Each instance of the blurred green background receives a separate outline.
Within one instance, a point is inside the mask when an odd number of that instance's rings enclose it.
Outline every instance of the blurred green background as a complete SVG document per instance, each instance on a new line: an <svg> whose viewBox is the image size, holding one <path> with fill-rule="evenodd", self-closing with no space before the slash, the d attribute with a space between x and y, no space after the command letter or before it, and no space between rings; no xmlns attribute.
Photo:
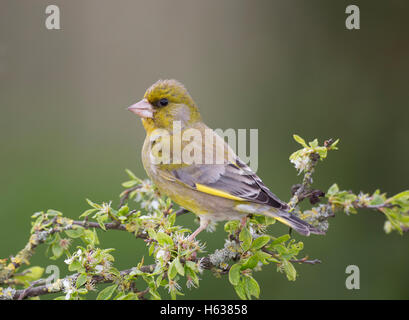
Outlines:
<svg viewBox="0 0 409 320"><path fill-rule="evenodd" d="M409 135L409 58L409 5L407 1L352 1L361 9L361 30L349 31L345 27L347 1L193 1L189 0L161 1L26 1L0 0L0 7L0 182L0 258L12 255L24 246L28 238L31 213L53 207L74 219L87 208L85 197L98 202L112 200L117 203L127 167L141 177L146 177L139 158L144 136L141 122L124 109L142 97L146 88L160 78L176 78L185 84L201 109L205 122L212 128L259 128L259 176L283 200L289 200L291 186L301 180L287 158L298 146L292 139L292 134L297 133L307 139L340 138L339 151L331 152L328 159L318 165L314 186L326 190L335 181L344 189L371 192L379 188L391 195L408 188ZM346 216L340 213L331 222L327 236L295 237L305 243L304 254L323 260L321 265L300 265L298 281L290 282L272 266L254 275L261 285L263 299L409 299L409 237L396 234L386 235L383 230L384 216L373 211L361 211L358 215ZM125 233L115 231L100 235L102 247L113 247L118 268L128 268L136 264L147 251L142 242ZM217 280L207 271L198 290L186 290L185 299L237 299L227 277ZM58 5L61 11L61 30L47 30L44 25L46 7L49 3ZM361 290L345 289L346 267L352 264L359 266L361 273ZM209 252L222 246L225 234L220 223L215 234L202 233L199 238L207 242ZM32 265L52 265L41 247L32 260ZM180 224L195 229L194 216L189 215L178 218ZM281 236L288 230L277 224L269 231ZM66 272L65 264L57 260L58 265Z"/></svg>

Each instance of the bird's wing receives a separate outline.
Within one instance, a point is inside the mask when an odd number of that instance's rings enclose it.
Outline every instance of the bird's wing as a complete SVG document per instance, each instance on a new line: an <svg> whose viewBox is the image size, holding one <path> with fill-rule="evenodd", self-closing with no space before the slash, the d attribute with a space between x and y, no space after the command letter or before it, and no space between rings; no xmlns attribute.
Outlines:
<svg viewBox="0 0 409 320"><path fill-rule="evenodd" d="M205 139L199 139L189 143L199 149L202 154L202 162L188 165L162 165L156 166L162 170L158 170L163 178L181 183L189 187L208 194L239 201L248 201L267 205L284 210L288 208L287 204L282 201L267 188L256 174L244 163L243 163L223 139L212 130L207 127L203 124L199 129L202 133L206 129L210 130L210 135L213 139L209 147L202 144ZM216 155L221 155L222 159L217 159Z"/></svg>
<svg viewBox="0 0 409 320"><path fill-rule="evenodd" d="M287 204L282 201L267 188L256 174L245 164L237 157L235 163L217 164L208 164L192 165L173 170L167 172L171 178L199 191L209 194L238 201L248 201L268 205L275 208L284 209L288 208Z"/></svg>

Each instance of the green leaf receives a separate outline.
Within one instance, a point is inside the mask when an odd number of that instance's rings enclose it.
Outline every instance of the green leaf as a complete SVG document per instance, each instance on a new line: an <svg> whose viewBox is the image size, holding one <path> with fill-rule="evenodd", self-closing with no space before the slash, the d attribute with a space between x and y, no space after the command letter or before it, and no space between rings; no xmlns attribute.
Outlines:
<svg viewBox="0 0 409 320"><path fill-rule="evenodd" d="M235 220L231 220L227 222L226 222L224 226L224 230L229 233L231 233L235 231L235 229L236 231L239 225L239 221Z"/></svg>
<svg viewBox="0 0 409 320"><path fill-rule="evenodd" d="M242 268L243 269L252 269L256 267L258 263L259 260L257 255L254 255L250 257L243 263Z"/></svg>
<svg viewBox="0 0 409 320"><path fill-rule="evenodd" d="M84 228L80 227L76 227L70 230L66 230L65 233L71 238L77 238L82 236L83 234L84 236Z"/></svg>
<svg viewBox="0 0 409 320"><path fill-rule="evenodd" d="M59 242L57 242L53 244L51 248L54 256L50 258L54 260L59 258L63 254L64 250L60 245Z"/></svg>
<svg viewBox="0 0 409 320"><path fill-rule="evenodd" d="M171 278L171 280L176 277L176 276L178 272L178 271L175 264L175 260L174 260L170 263L168 271L168 276L170 280Z"/></svg>
<svg viewBox="0 0 409 320"><path fill-rule="evenodd" d="M190 269L195 272L198 272L198 268L196 263L192 261L187 260L185 263L186 266Z"/></svg>
<svg viewBox="0 0 409 320"><path fill-rule="evenodd" d="M301 156L303 149L296 151L291 154L289 158L289 160L293 160L297 159Z"/></svg>
<svg viewBox="0 0 409 320"><path fill-rule="evenodd" d="M405 190L407 191L399 192L401 193L397 194L390 198L392 200L402 200L404 201L409 200L409 190Z"/></svg>
<svg viewBox="0 0 409 320"><path fill-rule="evenodd" d="M151 256L155 248L155 244L153 242L149 247L148 253L150 257Z"/></svg>
<svg viewBox="0 0 409 320"><path fill-rule="evenodd" d="M172 226L174 225L176 219L176 215L177 214L173 213L169 215L168 218L169 225Z"/></svg>
<svg viewBox="0 0 409 320"><path fill-rule="evenodd" d="M50 216L60 216L64 215L62 213L58 211L53 209L49 209L48 211L47 209L47 215Z"/></svg>
<svg viewBox="0 0 409 320"><path fill-rule="evenodd" d="M273 261L275 261L275 260L271 255L267 253L260 250L255 253L255 256L257 256L258 260L262 262L263 264L267 264L270 260L274 259Z"/></svg>
<svg viewBox="0 0 409 320"><path fill-rule="evenodd" d="M125 294L123 294L120 296L114 299L119 300L139 300L138 295L132 292Z"/></svg>
<svg viewBox="0 0 409 320"><path fill-rule="evenodd" d="M250 248L252 239L250 232L247 227L243 227L242 231L240 232L239 239L242 243L241 244L243 251L247 251Z"/></svg>
<svg viewBox="0 0 409 320"><path fill-rule="evenodd" d="M251 246L251 249L257 250L260 249L266 245L270 240L270 236L264 235L254 239L254 240Z"/></svg>
<svg viewBox="0 0 409 320"><path fill-rule="evenodd" d="M29 282L37 280L41 278L44 272L44 268L38 266L34 266L23 271L24 275L19 275L12 277L15 279L17 279L23 282Z"/></svg>
<svg viewBox="0 0 409 320"><path fill-rule="evenodd" d="M80 215L80 218L86 217L91 214L97 211L99 209L92 208L94 209L89 209L84 212Z"/></svg>
<svg viewBox="0 0 409 320"><path fill-rule="evenodd" d="M229 271L229 279L230 283L234 286L236 286L238 285L240 280L240 276L241 264L235 264L233 265L232 265Z"/></svg>
<svg viewBox="0 0 409 320"><path fill-rule="evenodd" d="M389 208L384 208L383 211L385 215L392 225L399 233L401 236L403 233L403 231L400 225L396 219L395 216L394 211Z"/></svg>
<svg viewBox="0 0 409 320"><path fill-rule="evenodd" d="M36 212L30 217L32 218L36 218L44 214L44 212L40 211L41 212Z"/></svg>
<svg viewBox="0 0 409 320"><path fill-rule="evenodd" d="M78 288L85 284L87 281L87 274L83 273L81 273L78 277L76 281L76 288Z"/></svg>
<svg viewBox="0 0 409 320"><path fill-rule="evenodd" d="M275 246L274 245L283 243L289 240L292 237L288 234L286 234L284 235L279 237L273 240L271 244L271 245Z"/></svg>
<svg viewBox="0 0 409 320"><path fill-rule="evenodd" d="M36 231L36 227L40 227L44 219L44 215L40 215L42 216L38 216L35 222L32 223L32 227L30 231L30 233L34 233Z"/></svg>
<svg viewBox="0 0 409 320"><path fill-rule="evenodd" d="M109 273L114 275L119 278L121 275L120 276L120 271L114 267L112 267L109 269Z"/></svg>
<svg viewBox="0 0 409 320"><path fill-rule="evenodd" d="M275 224L277 220L275 218L271 217L269 217L265 216L265 225L268 226L272 224Z"/></svg>
<svg viewBox="0 0 409 320"><path fill-rule="evenodd" d="M284 260L283 263L283 268L289 281L295 281L296 279L297 272L292 263L286 260Z"/></svg>
<svg viewBox="0 0 409 320"><path fill-rule="evenodd" d="M293 136L294 140L303 146L303 147L308 148L308 147L304 139L299 136L295 134L293 134Z"/></svg>
<svg viewBox="0 0 409 320"><path fill-rule="evenodd" d="M339 188L337 184L335 182L328 190L326 194L329 196L333 195L339 192Z"/></svg>
<svg viewBox="0 0 409 320"><path fill-rule="evenodd" d="M318 141L319 140L315 139L311 142L309 142L309 145L312 147L310 148L314 148L318 147Z"/></svg>
<svg viewBox="0 0 409 320"><path fill-rule="evenodd" d="M161 296L160 295L157 291L156 289L151 288L150 287L149 292L151 295L153 300L161 300Z"/></svg>
<svg viewBox="0 0 409 320"><path fill-rule="evenodd" d="M122 186L125 188L131 188L135 186L136 184L137 186L137 181L133 180L129 180L131 181L127 181L123 183L122 182Z"/></svg>
<svg viewBox="0 0 409 320"><path fill-rule="evenodd" d="M140 179L136 177L136 176L131 170L127 169L125 169L126 172L130 178L130 179L138 181L140 181Z"/></svg>
<svg viewBox="0 0 409 320"><path fill-rule="evenodd" d="M245 279L245 285L246 293L247 293L249 297L254 296L257 298L259 298L260 290L259 284L258 283L254 278L250 276L246 276Z"/></svg>
<svg viewBox="0 0 409 320"><path fill-rule="evenodd" d="M174 260L175 262L175 266L178 273L182 276L184 276L185 272L184 271L184 267L181 263L179 259L179 257L178 257Z"/></svg>
<svg viewBox="0 0 409 320"><path fill-rule="evenodd" d="M243 300L247 300L246 292L244 282L242 281L240 281L238 285L234 286L235 291L239 298Z"/></svg>
<svg viewBox="0 0 409 320"><path fill-rule="evenodd" d="M199 278L193 268L191 268L186 265L185 266L186 276L189 276L193 281L197 288L198 286L199 288Z"/></svg>
<svg viewBox="0 0 409 320"><path fill-rule="evenodd" d="M174 244L172 238L170 236L163 232L158 232L156 235L156 239L161 246L165 245L169 245L173 246Z"/></svg>
<svg viewBox="0 0 409 320"><path fill-rule="evenodd" d="M103 208L99 205L95 203L88 199L86 199L87 203L92 207L96 209L100 209Z"/></svg>
<svg viewBox="0 0 409 320"><path fill-rule="evenodd" d="M91 231L93 230L84 229L84 235L81 237L85 243L92 245L98 245L99 243L98 237L95 230Z"/></svg>
<svg viewBox="0 0 409 320"><path fill-rule="evenodd" d="M71 271L77 271L83 268L81 264L78 260L74 260L70 265L69 263L68 270Z"/></svg>
<svg viewBox="0 0 409 320"><path fill-rule="evenodd" d="M165 281L162 280L164 280L163 278L164 274L162 272L157 278L155 282L155 285L158 289L161 285L163 281L164 282L167 283L165 279Z"/></svg>
<svg viewBox="0 0 409 320"><path fill-rule="evenodd" d="M150 238L156 240L157 236L157 235L153 228L148 228L147 231Z"/></svg>
<svg viewBox="0 0 409 320"><path fill-rule="evenodd" d="M123 206L118 210L117 215L120 216L126 216L129 212L129 207L126 205Z"/></svg>
<svg viewBox="0 0 409 320"><path fill-rule="evenodd" d="M116 284L111 286L110 286L104 289L98 294L97 299L98 300L106 300L110 299L113 294L115 291L118 285Z"/></svg>
<svg viewBox="0 0 409 320"><path fill-rule="evenodd" d="M382 195L376 194L372 197L372 200L370 201L370 205L380 205L384 203L385 201L384 197L380 196Z"/></svg>
<svg viewBox="0 0 409 320"><path fill-rule="evenodd" d="M106 228L104 222L105 224L106 218L105 216L97 216L96 220L97 220L98 223L102 230L106 231Z"/></svg>

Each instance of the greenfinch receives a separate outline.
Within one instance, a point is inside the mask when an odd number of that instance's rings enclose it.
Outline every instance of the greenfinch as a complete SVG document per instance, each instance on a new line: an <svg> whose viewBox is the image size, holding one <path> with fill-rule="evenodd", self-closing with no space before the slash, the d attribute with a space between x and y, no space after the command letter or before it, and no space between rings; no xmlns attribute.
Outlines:
<svg viewBox="0 0 409 320"><path fill-rule="evenodd" d="M142 118L142 122L146 132L146 137L142 150L142 159L143 165L148 175L161 193L171 198L175 203L199 216L200 220L200 227L192 233L189 239L194 240L197 235L208 226L209 222L238 219L244 225L249 214L263 215L274 218L303 235L323 233L290 212L287 203L282 201L266 187L258 176L237 156L223 139L204 124L196 104L184 86L176 80L159 80L148 89L141 101L127 109ZM192 151L196 152L192 160ZM186 136L196 139L187 139Z"/></svg>

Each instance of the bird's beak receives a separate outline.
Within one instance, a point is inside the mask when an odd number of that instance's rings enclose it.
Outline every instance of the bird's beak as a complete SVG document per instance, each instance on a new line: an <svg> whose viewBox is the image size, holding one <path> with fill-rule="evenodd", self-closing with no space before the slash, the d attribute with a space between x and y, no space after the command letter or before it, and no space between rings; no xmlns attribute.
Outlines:
<svg viewBox="0 0 409 320"><path fill-rule="evenodd" d="M149 103L147 99L144 99L134 104L127 108L130 111L136 114L142 118L152 118L153 116L153 111L154 111L151 104Z"/></svg>

